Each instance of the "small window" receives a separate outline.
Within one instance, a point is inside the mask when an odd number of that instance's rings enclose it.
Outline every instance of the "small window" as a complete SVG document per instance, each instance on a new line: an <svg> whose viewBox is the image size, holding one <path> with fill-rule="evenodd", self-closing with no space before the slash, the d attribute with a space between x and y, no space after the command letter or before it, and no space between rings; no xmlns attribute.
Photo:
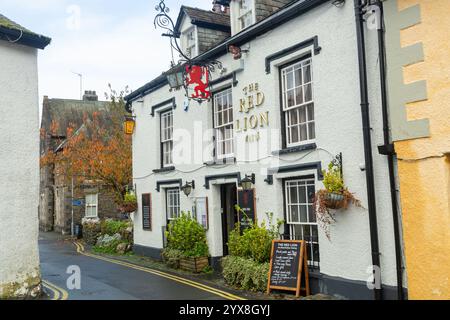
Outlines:
<svg viewBox="0 0 450 320"><path fill-rule="evenodd" d="M172 156L173 152L173 111L171 110L160 114L161 120L161 148L162 168L174 165L173 164L173 160Z"/></svg>
<svg viewBox="0 0 450 320"><path fill-rule="evenodd" d="M90 195L86 195L86 200L85 217L88 218L97 218L98 216L98 194L88 194Z"/></svg>
<svg viewBox="0 0 450 320"><path fill-rule="evenodd" d="M229 158L234 156L233 112L232 89L230 88L214 94L213 104L214 118L214 128L216 144L216 157L219 159Z"/></svg>
<svg viewBox="0 0 450 320"><path fill-rule="evenodd" d="M310 268L319 268L320 262L319 250L318 227L314 209L315 183L315 179L295 179L285 181L285 202L286 220L288 228L289 236L291 240L304 240L307 244L307 253Z"/></svg>
<svg viewBox="0 0 450 320"><path fill-rule="evenodd" d="M176 188L172 189L166 189L166 208L167 218L168 222L169 222L176 219L180 216L180 190L179 188Z"/></svg>
<svg viewBox="0 0 450 320"><path fill-rule="evenodd" d="M191 58L194 58L197 54L197 34L196 29L197 28L193 27L187 31L182 35L184 35L185 49L186 55Z"/></svg>
<svg viewBox="0 0 450 320"><path fill-rule="evenodd" d="M281 70L282 86L282 109L284 117L284 131L286 147L291 147L315 141L316 136L315 129L314 103L313 96L313 88L312 59L308 58L284 68Z"/></svg>
<svg viewBox="0 0 450 320"><path fill-rule="evenodd" d="M240 30L243 30L254 24L254 13L253 9L254 5L253 0L242 0L240 1L239 10L239 18L238 16Z"/></svg>

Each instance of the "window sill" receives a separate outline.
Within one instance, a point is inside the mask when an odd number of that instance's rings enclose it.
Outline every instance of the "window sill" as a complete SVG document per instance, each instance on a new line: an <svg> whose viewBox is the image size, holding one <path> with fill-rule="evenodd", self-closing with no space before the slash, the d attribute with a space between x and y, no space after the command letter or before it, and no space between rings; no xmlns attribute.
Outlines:
<svg viewBox="0 0 450 320"><path fill-rule="evenodd" d="M173 166L171 167L167 167L159 169L152 170L154 171L152 172L157 174L160 173L170 172L175 170L175 167Z"/></svg>
<svg viewBox="0 0 450 320"><path fill-rule="evenodd" d="M282 155L295 153L302 152L304 151L317 149L317 147L316 143L312 143L308 144L298 146L292 147L291 147L276 151L272 152L273 155Z"/></svg>
<svg viewBox="0 0 450 320"><path fill-rule="evenodd" d="M224 165L232 165L236 164L236 158L234 157L229 157L231 158L217 159L213 161L206 162L203 164L207 166Z"/></svg>

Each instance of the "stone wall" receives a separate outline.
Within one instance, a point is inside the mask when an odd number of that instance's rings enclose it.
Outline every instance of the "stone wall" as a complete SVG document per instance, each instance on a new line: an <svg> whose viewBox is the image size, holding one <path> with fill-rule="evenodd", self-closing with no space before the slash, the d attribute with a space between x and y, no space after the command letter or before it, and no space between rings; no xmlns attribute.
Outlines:
<svg viewBox="0 0 450 320"><path fill-rule="evenodd" d="M68 234L71 232L72 210L72 198L71 183L70 179L67 179L61 174L55 176L55 212L54 231L59 233ZM74 199L78 199L85 200L86 194L98 194L98 219L104 219L109 218L118 219L122 217L115 202L114 195L110 189L103 185L92 183L86 183L79 185L75 185L74 192ZM74 225L81 224L82 219L85 217L85 206L73 206Z"/></svg>
<svg viewBox="0 0 450 320"><path fill-rule="evenodd" d="M292 0L255 0L256 20L258 22L269 16L288 4L292 2Z"/></svg>
<svg viewBox="0 0 450 320"><path fill-rule="evenodd" d="M226 32L198 27L197 29L199 48L199 54L203 53L207 51L215 46L230 36L230 34Z"/></svg>

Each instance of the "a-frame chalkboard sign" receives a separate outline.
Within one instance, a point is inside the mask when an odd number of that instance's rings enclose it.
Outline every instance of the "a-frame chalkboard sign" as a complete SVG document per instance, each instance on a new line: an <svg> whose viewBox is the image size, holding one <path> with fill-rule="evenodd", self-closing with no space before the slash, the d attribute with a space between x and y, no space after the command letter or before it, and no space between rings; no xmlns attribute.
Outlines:
<svg viewBox="0 0 450 320"><path fill-rule="evenodd" d="M283 240L274 240L272 244L271 260L270 265L269 277L268 281L267 294L270 294L271 290L275 290L292 291L296 292L296 297L300 297L302 290L308 297L310 293L308 267L306 245L305 241Z"/></svg>

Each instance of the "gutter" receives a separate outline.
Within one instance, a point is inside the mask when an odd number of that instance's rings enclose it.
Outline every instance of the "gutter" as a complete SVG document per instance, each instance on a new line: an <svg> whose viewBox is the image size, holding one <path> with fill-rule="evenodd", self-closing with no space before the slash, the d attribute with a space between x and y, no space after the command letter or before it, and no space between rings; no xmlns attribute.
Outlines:
<svg viewBox="0 0 450 320"><path fill-rule="evenodd" d="M374 300L382 300L381 270L379 244L376 205L376 200L373 161L372 146L369 103L368 96L367 64L366 57L364 27L363 8L367 3L367 0L354 0L357 42L358 52L360 85L361 105L361 113L363 128L364 151L365 157L367 193L368 201L369 220L370 232L372 263L373 267L379 271L378 275L380 277L379 286L374 288Z"/></svg>
<svg viewBox="0 0 450 320"><path fill-rule="evenodd" d="M0 38L2 38L1 35L3 35L13 40L3 39L6 41L12 42L20 44L39 49L43 49L50 44L51 38L46 37L41 35L31 34L25 31L21 30L11 29L1 26L0 27Z"/></svg>
<svg viewBox="0 0 450 320"><path fill-rule="evenodd" d="M395 252L396 259L397 285L397 300L405 300L405 297L403 289L403 272L402 241L398 201L396 183L396 177L394 167L394 158L396 154L394 145L391 141L390 132L388 106L387 90L386 71L385 31L383 24L378 30L379 63L380 67L381 95L382 101L383 132L384 140L384 145L379 147L379 153L387 156L390 185L390 189L392 209L394 230ZM380 16L381 22L384 22L383 7L383 3L379 0L377 0L375 4L380 8Z"/></svg>

